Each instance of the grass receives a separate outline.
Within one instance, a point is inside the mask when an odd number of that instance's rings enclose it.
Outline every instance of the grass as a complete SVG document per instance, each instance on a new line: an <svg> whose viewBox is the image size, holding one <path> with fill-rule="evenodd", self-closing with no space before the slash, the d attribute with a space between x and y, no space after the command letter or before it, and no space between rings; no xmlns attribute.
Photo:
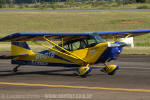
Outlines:
<svg viewBox="0 0 150 100"><path fill-rule="evenodd" d="M129 30L136 30L145 29L149 29L150 25L150 20L149 22L150 16L150 12L112 12L106 11L108 12L0 12L0 27L1 37L2 37L9 34L17 32L91 32L110 31ZM122 21L140 21L137 23L122 23Z"/></svg>
<svg viewBox="0 0 150 100"><path fill-rule="evenodd" d="M106 12L0 12L0 37L6 36L6 35L18 32L92 32L111 31L131 30L139 30L150 29L150 20L149 22L150 16L150 12L128 12L126 11L122 12L108 11ZM134 37L135 43L135 45L140 47L140 49L142 45L145 50L145 47L149 48L150 46L150 34L146 34L148 35L139 36L135 38ZM3 50L2 47L0 51ZM8 49L3 49L6 50Z"/></svg>
<svg viewBox="0 0 150 100"><path fill-rule="evenodd" d="M133 48L125 47L123 50L122 54L144 54L149 55L150 53L150 47L137 47Z"/></svg>

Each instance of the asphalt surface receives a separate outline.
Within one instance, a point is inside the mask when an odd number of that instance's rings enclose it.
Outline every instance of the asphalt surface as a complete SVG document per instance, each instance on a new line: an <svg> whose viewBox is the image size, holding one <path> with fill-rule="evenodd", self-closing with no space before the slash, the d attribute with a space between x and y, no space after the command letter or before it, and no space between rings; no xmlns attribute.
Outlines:
<svg viewBox="0 0 150 100"><path fill-rule="evenodd" d="M83 11L137 11L141 12L146 11L150 11L150 9L0 9L0 12L8 12L6 11L12 12L10 11L15 12L13 11L22 12L36 12L47 11L50 12L48 11L52 12L50 11L64 12L68 12L68 11L72 12L76 11L74 12Z"/></svg>
<svg viewBox="0 0 150 100"><path fill-rule="evenodd" d="M117 64L120 66L120 70L113 76L106 75L105 73L99 71L99 67L97 66L101 66L100 64L96 65L94 65L95 69L86 77L88 78L82 78L78 76L73 75L73 70L72 72L70 68L59 67L55 67L33 66L22 66L17 73L12 72L12 68L16 65L11 65L9 60L0 60L0 100L78 100L76 99L85 100L150 100L150 56L144 55L133 55L125 56L127 55L122 55L118 61L112 62L113 64Z"/></svg>

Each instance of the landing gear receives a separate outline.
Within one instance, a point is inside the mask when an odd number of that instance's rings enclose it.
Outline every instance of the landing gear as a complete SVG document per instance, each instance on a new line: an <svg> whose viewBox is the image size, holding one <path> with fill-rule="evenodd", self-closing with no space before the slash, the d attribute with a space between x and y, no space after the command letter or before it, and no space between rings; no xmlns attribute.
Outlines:
<svg viewBox="0 0 150 100"><path fill-rule="evenodd" d="M106 66L102 69L100 70L103 72L108 74L109 75L114 75L119 68L119 66L115 65L107 65L107 63L103 64Z"/></svg>
<svg viewBox="0 0 150 100"><path fill-rule="evenodd" d="M13 67L13 72L17 72L19 67L22 65L20 64L18 65L14 68Z"/></svg>
<svg viewBox="0 0 150 100"><path fill-rule="evenodd" d="M76 69L76 72L73 74L83 77L81 78L86 78L87 74L92 71L92 68L88 66L90 65L88 64L85 66L80 67L77 71Z"/></svg>

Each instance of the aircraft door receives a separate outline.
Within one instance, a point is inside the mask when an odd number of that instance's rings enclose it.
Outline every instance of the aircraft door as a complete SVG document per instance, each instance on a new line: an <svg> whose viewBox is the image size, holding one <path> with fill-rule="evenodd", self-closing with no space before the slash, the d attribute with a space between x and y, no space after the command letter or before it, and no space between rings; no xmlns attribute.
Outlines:
<svg viewBox="0 0 150 100"><path fill-rule="evenodd" d="M84 39L81 39L83 40L79 40L74 42L72 42L71 46L72 44L72 53L82 58L83 59L85 59L86 55L87 57L88 48L85 47L87 47L86 43Z"/></svg>
<svg viewBox="0 0 150 100"><path fill-rule="evenodd" d="M104 51L107 47L107 43L102 43L104 42L99 43L95 40L97 39L92 38L88 38L90 39L87 39L87 43L88 49L87 55L85 60L88 61L89 64L94 64L96 61Z"/></svg>

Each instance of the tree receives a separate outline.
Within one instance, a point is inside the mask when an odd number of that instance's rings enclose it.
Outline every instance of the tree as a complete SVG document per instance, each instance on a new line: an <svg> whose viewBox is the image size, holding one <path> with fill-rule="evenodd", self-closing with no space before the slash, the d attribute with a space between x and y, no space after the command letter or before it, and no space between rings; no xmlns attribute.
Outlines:
<svg viewBox="0 0 150 100"><path fill-rule="evenodd" d="M75 2L75 0L66 0L66 2Z"/></svg>
<svg viewBox="0 0 150 100"><path fill-rule="evenodd" d="M15 0L9 0L10 4L14 4Z"/></svg>
<svg viewBox="0 0 150 100"><path fill-rule="evenodd" d="M137 3L145 3L147 1L145 0L136 0Z"/></svg>
<svg viewBox="0 0 150 100"><path fill-rule="evenodd" d="M6 0L0 0L0 8L3 8L5 5L6 4Z"/></svg>

